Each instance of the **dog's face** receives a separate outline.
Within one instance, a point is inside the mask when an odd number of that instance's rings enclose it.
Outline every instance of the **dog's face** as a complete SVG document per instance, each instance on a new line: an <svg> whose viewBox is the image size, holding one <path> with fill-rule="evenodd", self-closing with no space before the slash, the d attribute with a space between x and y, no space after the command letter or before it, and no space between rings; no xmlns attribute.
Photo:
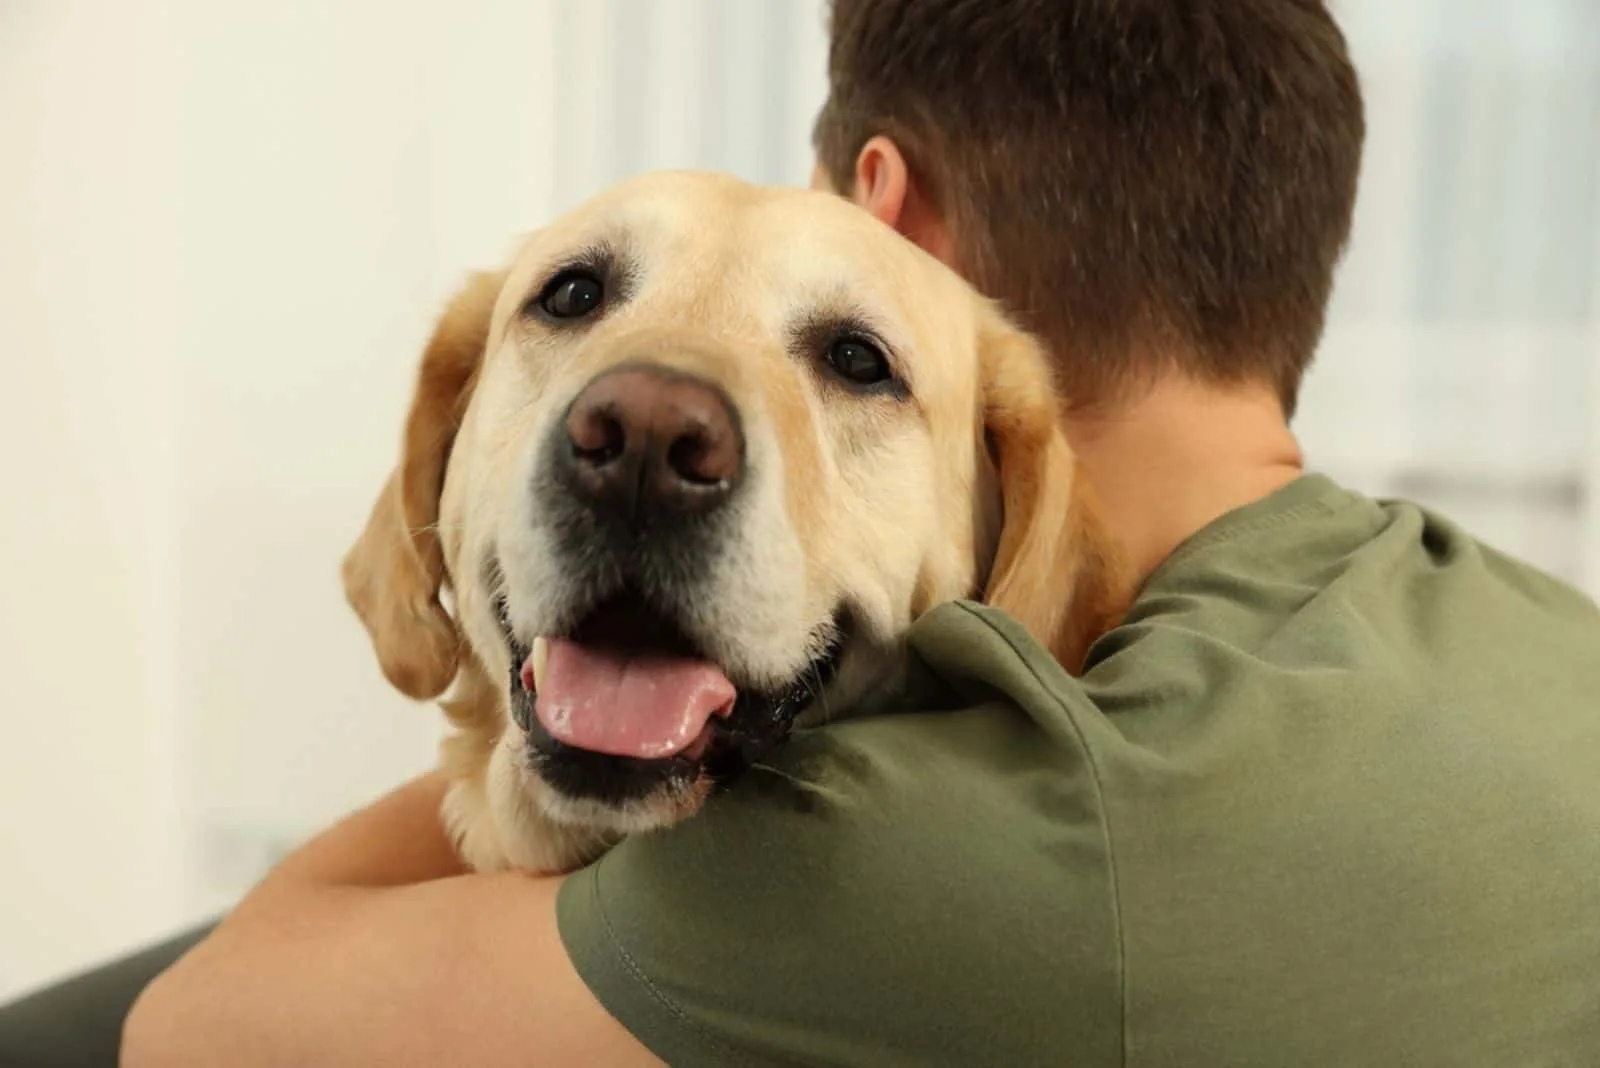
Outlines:
<svg viewBox="0 0 1600 1068"><path fill-rule="evenodd" d="M480 706L455 717L481 737L490 789L557 822L618 834L669 823L695 809L710 787L778 742L797 716L851 700L893 661L898 639L917 615L942 600L982 594L1013 613L1071 666L1115 611L1114 585L1057 419L1046 367L1037 348L954 275L858 209L827 194L757 188L721 176L674 174L619 185L528 239L506 272L475 277L444 315L426 354L400 466L346 564L346 590L368 626L389 679L413 697L437 696L466 665ZM439 603L441 585L454 593L450 612Z"/></svg>

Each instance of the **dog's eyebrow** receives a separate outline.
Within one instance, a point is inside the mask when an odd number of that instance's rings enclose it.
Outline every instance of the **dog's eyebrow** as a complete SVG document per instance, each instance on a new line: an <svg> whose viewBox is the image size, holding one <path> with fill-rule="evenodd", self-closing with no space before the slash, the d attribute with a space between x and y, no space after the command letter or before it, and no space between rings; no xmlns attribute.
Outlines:
<svg viewBox="0 0 1600 1068"><path fill-rule="evenodd" d="M594 241L552 259L545 273L551 275L567 270L582 268L593 269L606 269L611 267L617 259L615 243L608 239Z"/></svg>
<svg viewBox="0 0 1600 1068"><path fill-rule="evenodd" d="M626 242L610 236L593 240L572 250L553 255L546 259L534 276L532 293L538 294L558 275L571 271L585 271L598 277L607 288L607 302L613 305L627 299L631 294L636 280L637 270L633 260L621 251Z"/></svg>
<svg viewBox="0 0 1600 1068"><path fill-rule="evenodd" d="M870 341L881 349L897 377L910 384L912 377L895 344L890 340L891 332L878 318L859 306L851 304L828 308L815 308L794 320L788 330L790 348L796 352L812 353L820 351L834 341L844 337L859 337Z"/></svg>

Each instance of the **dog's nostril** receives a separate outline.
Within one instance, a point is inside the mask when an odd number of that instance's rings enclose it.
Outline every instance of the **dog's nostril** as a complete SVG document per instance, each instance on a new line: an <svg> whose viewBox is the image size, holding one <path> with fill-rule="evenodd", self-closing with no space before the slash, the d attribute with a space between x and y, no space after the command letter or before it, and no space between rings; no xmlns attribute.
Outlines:
<svg viewBox="0 0 1600 1068"><path fill-rule="evenodd" d="M593 465L601 465L615 461L624 453L627 443L627 433L622 421L614 411L599 406L575 413L568 426L568 433L575 457Z"/></svg>
<svg viewBox="0 0 1600 1068"><path fill-rule="evenodd" d="M737 474L738 451L728 441L728 434L718 432L714 427L698 426L673 439L667 451L667 462L674 473L686 483L708 486L714 486L728 481Z"/></svg>

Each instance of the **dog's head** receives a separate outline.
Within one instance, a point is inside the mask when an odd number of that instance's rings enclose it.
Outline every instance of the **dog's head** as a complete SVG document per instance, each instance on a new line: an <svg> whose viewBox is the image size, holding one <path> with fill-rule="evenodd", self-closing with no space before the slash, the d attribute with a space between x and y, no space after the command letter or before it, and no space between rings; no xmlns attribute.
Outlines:
<svg viewBox="0 0 1600 1068"><path fill-rule="evenodd" d="M915 617L940 601L977 595L1012 614L1071 669L1118 611L1121 591L1061 429L1046 362L1036 345L944 267L847 202L821 193L756 188L721 176L674 174L635 180L613 189L528 239L506 272L475 276L444 313L425 354L398 464L345 566L345 585L392 684L416 699L440 695L463 670L481 699L455 719L517 761L518 785L554 820L624 833L670 822L694 809L710 786L781 738L799 712L858 695Z"/></svg>

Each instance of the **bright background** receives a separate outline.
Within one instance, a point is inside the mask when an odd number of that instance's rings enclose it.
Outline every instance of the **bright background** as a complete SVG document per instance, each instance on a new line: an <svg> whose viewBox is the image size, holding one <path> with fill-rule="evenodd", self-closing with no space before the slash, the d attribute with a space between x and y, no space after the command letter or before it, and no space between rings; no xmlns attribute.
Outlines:
<svg viewBox="0 0 1600 1068"><path fill-rule="evenodd" d="M727 169L761 181L801 183L809 170L808 125L823 93L825 48L818 0L509 0L278 2L0 0L0 481L5 497L0 560L8 579L0 610L0 999L204 915L233 899L286 844L430 762L440 717L387 691L337 587L336 566L391 462L415 355L438 306L466 269L495 262L516 235L621 175L673 165ZM1314 464L1365 490L1419 497L1591 591L1600 590L1600 373L1600 7L1587 0L1343 0L1339 9L1365 79L1371 136L1355 239L1298 423Z"/></svg>

